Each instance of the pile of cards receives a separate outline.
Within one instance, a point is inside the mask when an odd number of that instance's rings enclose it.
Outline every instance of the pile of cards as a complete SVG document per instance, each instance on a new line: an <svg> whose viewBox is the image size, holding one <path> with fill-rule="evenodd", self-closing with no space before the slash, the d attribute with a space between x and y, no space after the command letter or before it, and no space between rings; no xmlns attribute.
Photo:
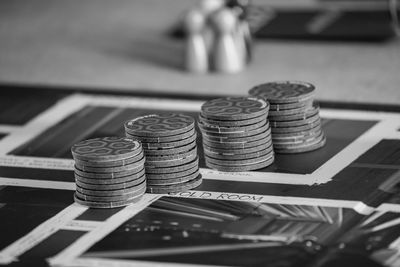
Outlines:
<svg viewBox="0 0 400 267"><path fill-rule="evenodd" d="M144 165L145 159L142 146L138 141L123 137L104 137L92 139L82 141L72 146L71 150L75 163L75 171L76 191L74 197L76 202L89 207L96 208L111 208L124 206L138 201L146 190L146 181Z"/></svg>
<svg viewBox="0 0 400 267"><path fill-rule="evenodd" d="M141 142L145 153L146 159L145 166L147 181L147 192L152 193L167 193L178 192L192 189L200 185L202 181L202 177L199 171L199 159L197 153L195 122L193 118L184 114L170 113L152 114L136 118L128 121L124 123L126 136L134 138Z"/></svg>
<svg viewBox="0 0 400 267"><path fill-rule="evenodd" d="M201 108L198 125L201 131L206 164L208 167L222 171L246 171L260 169L268 166L272 164L274 160L274 153L271 138L271 131L269 123L267 119L269 108L269 103L260 98L254 97L227 97L210 100L204 103Z"/></svg>

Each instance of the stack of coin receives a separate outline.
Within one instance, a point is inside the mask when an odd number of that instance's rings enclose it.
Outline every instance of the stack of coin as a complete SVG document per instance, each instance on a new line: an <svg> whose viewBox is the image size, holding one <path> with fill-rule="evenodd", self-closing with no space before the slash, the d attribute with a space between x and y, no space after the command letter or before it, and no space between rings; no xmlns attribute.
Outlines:
<svg viewBox="0 0 400 267"><path fill-rule="evenodd" d="M319 114L319 107L313 100L315 92L315 88L312 84L301 82L283 81L285 82L274 82L262 84L253 88L249 91L249 95L261 97L270 103L269 119L271 126L273 144L275 152L280 153L298 153L310 151L317 149L325 145L326 139L321 126L321 120Z"/></svg>
<svg viewBox="0 0 400 267"><path fill-rule="evenodd" d="M199 159L197 153L195 122L193 118L187 115L172 113L167 113L163 114L152 114L136 118L125 122L125 132L127 137L132 137L141 141L146 157L145 167L147 180L147 192L152 193L167 193L178 192L192 189L200 185L202 181L202 177L199 171Z"/></svg>
<svg viewBox="0 0 400 267"><path fill-rule="evenodd" d="M144 168L145 159L142 146L138 141L130 138L122 137L103 137L82 141L72 146L71 150L75 163L75 172L76 190L74 198L77 203L94 208L111 208L124 206L138 201L146 190L146 180Z"/></svg>
<svg viewBox="0 0 400 267"><path fill-rule="evenodd" d="M274 162L274 153L272 145L270 127L267 119L269 107L269 103L258 97L226 97L211 100L204 103L201 108L198 125L201 131L206 164L208 167L222 171L246 171L260 169L268 166Z"/></svg>

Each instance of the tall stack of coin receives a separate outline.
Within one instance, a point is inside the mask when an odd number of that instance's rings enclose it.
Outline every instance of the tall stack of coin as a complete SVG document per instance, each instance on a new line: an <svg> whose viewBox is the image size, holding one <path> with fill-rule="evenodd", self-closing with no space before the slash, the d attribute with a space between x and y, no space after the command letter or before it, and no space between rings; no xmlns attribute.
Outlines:
<svg viewBox="0 0 400 267"><path fill-rule="evenodd" d="M89 207L96 208L111 208L124 206L135 202L139 200L146 190L146 180L144 168L145 159L142 146L139 142L130 138L122 137L104 137L92 139L82 141L72 146L71 150L75 163L75 171L76 191L74 197L76 202Z"/></svg>
<svg viewBox="0 0 400 267"><path fill-rule="evenodd" d="M152 114L136 118L125 122L125 130L126 136L135 138L140 140L144 149L146 158L145 166L147 181L147 192L152 193L167 193L178 192L192 189L200 185L202 181L202 177L199 171L199 161L197 153L195 122L193 118L187 115L172 113L164 114Z"/></svg>
<svg viewBox="0 0 400 267"><path fill-rule="evenodd" d="M201 108L198 125L201 131L206 163L208 167L222 171L246 171L260 169L268 166L274 162L274 153L271 140L271 130L267 119L269 108L269 103L260 98L254 97L226 97L211 100L204 103Z"/></svg>
<svg viewBox="0 0 400 267"><path fill-rule="evenodd" d="M298 153L310 151L317 149L325 145L326 139L321 126L321 120L319 114L319 106L313 102L315 91L315 87L311 84L303 82L284 81L282 82L274 82L262 84L250 89L249 94L255 96L262 97L270 103L269 119L271 126L273 144L275 152L280 153Z"/></svg>

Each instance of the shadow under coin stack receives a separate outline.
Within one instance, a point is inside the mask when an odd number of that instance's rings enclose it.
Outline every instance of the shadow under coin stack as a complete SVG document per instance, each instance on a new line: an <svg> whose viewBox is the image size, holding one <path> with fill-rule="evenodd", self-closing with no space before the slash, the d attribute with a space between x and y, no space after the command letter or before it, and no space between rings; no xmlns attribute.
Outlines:
<svg viewBox="0 0 400 267"><path fill-rule="evenodd" d="M146 158L145 166L147 181L147 192L152 193L170 193L184 191L195 188L200 185L202 181L202 177L199 171L199 159L197 155L197 149L196 140L197 136L194 125L195 123L192 117L181 114L168 113L166 114L153 114L140 117L125 122L125 128L126 136L140 140L144 149Z"/></svg>
<svg viewBox="0 0 400 267"><path fill-rule="evenodd" d="M270 127L267 119L269 107L269 103L258 97L226 97L208 101L202 105L198 125L201 131L206 164L208 167L222 171L230 171L234 172L254 170L266 167L273 163L274 159L274 153L272 145Z"/></svg>
<svg viewBox="0 0 400 267"><path fill-rule="evenodd" d="M285 81L283 82L274 82L262 84L253 88L249 91L249 95L261 97L268 101L270 105L269 119L271 126L273 145L276 153L298 153L310 151L317 149L325 145L326 139L321 126L321 120L319 114L319 106L313 102L315 91L315 87L310 83Z"/></svg>
<svg viewBox="0 0 400 267"><path fill-rule="evenodd" d="M138 201L146 190L146 180L144 168L144 164L145 160L142 146L138 141L123 137L103 137L82 141L72 146L71 150L75 163L75 171L76 191L74 196L75 202L93 208L112 208L125 206Z"/></svg>

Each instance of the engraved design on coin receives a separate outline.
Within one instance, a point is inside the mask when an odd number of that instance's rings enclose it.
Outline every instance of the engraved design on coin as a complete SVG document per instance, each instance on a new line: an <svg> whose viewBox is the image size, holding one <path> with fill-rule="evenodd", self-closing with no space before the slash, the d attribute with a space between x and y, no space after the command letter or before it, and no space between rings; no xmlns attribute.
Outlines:
<svg viewBox="0 0 400 267"><path fill-rule="evenodd" d="M136 132L140 135L140 133L151 133L168 131L172 131L176 130L189 128L188 130L194 126L194 119L188 116L181 114L170 113L168 114L153 114L140 117L126 122L126 127L129 131Z"/></svg>
<svg viewBox="0 0 400 267"><path fill-rule="evenodd" d="M261 99L253 97L227 97L225 98L221 98L210 100L203 104L201 110L204 115L207 116L211 115L216 116L229 116L239 114L250 114L261 111L267 108L268 104Z"/></svg>
<svg viewBox="0 0 400 267"><path fill-rule="evenodd" d="M252 95L258 96L263 98L269 100L281 99L300 98L300 99L305 97L312 96L316 88L311 84L303 82L282 81L284 82L274 82L262 84L253 88L248 92Z"/></svg>
<svg viewBox="0 0 400 267"><path fill-rule="evenodd" d="M130 153L141 148L141 144L137 141L129 138L123 137L104 137L102 138L98 138L86 140L80 142L72 146L72 153L82 156L97 156L118 155Z"/></svg>

